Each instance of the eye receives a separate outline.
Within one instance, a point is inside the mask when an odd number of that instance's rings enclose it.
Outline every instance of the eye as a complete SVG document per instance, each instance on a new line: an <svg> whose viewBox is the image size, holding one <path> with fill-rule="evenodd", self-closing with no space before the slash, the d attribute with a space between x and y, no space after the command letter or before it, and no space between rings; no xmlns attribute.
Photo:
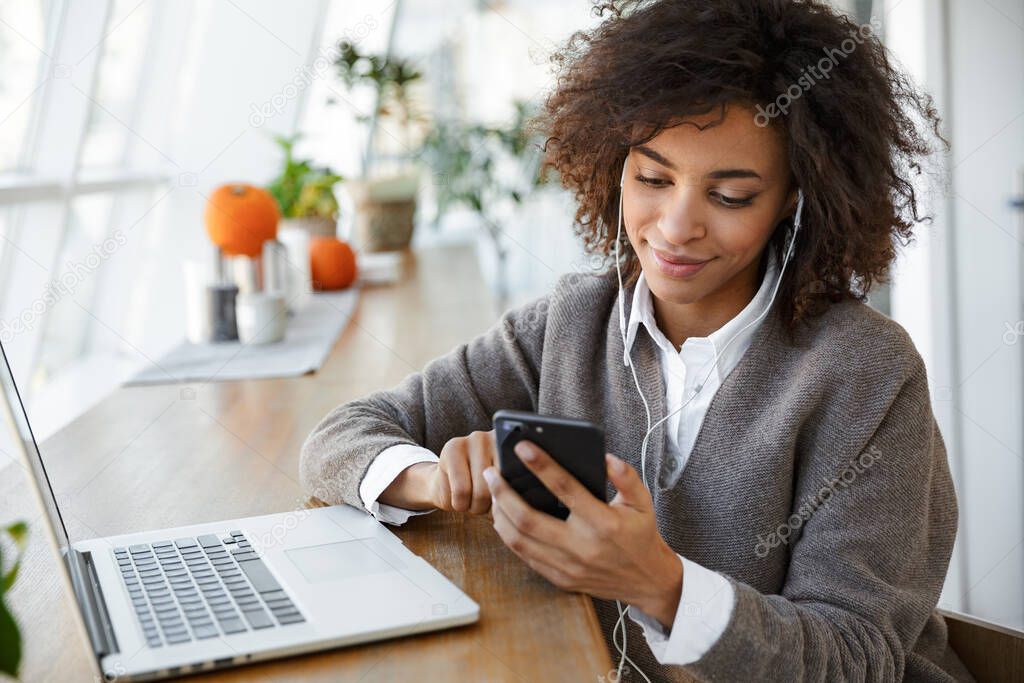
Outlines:
<svg viewBox="0 0 1024 683"><path fill-rule="evenodd" d="M636 174L635 179L640 183L650 187L664 187L670 183L666 180L645 176L641 174Z"/></svg>
<svg viewBox="0 0 1024 683"><path fill-rule="evenodd" d="M717 198L718 203L729 208L739 208L748 206L752 203L753 197L740 198L727 196L713 190L710 195Z"/></svg>

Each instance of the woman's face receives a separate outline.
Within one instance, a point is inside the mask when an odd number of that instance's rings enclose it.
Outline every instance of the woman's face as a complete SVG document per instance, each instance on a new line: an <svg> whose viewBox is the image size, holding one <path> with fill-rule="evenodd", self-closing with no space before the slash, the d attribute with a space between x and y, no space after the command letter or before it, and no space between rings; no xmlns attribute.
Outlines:
<svg viewBox="0 0 1024 683"><path fill-rule="evenodd" d="M797 189L790 189L790 172L785 144L776 130L756 126L753 111L737 105L727 107L725 120L702 131L695 127L720 118L717 110L707 115L689 118L686 123L665 130L644 145L632 147L628 156L623 193L623 221L650 288L657 299L674 304L729 302L733 297L750 297L757 288L759 259L777 223L794 210Z"/></svg>

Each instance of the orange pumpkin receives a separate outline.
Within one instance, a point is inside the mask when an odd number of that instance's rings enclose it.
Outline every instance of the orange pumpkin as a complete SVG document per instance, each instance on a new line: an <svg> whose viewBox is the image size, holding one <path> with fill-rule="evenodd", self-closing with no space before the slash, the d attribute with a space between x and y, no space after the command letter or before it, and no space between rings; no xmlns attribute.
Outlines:
<svg viewBox="0 0 1024 683"><path fill-rule="evenodd" d="M331 290L344 289L354 282L357 272L355 255L349 244L333 237L314 237L310 243L311 274L314 288L318 290Z"/></svg>
<svg viewBox="0 0 1024 683"><path fill-rule="evenodd" d="M255 258L260 256L263 244L266 240L275 238L280 215L277 203L271 194L258 187L242 183L230 183L219 187L211 194L205 210L206 229L211 240L227 256L243 255Z"/></svg>

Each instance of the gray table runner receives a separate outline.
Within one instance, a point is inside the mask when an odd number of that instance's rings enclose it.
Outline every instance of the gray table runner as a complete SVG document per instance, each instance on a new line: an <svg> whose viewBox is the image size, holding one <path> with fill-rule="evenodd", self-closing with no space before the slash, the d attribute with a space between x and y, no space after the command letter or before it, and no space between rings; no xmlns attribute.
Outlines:
<svg viewBox="0 0 1024 683"><path fill-rule="evenodd" d="M341 292L315 292L302 310L289 318L284 340L277 343L262 345L247 345L236 342L195 345L185 340L155 363L148 366L126 382L125 386L199 381L203 382L245 379L259 379L296 376L315 371L320 367L351 316L357 300L358 289L352 288Z"/></svg>

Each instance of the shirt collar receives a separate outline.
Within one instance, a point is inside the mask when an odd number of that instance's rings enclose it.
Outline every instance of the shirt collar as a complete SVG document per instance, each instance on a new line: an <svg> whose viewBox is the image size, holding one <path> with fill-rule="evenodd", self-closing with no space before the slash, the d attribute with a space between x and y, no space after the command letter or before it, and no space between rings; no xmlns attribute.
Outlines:
<svg viewBox="0 0 1024 683"><path fill-rule="evenodd" d="M707 337L689 338L686 343L709 343L719 359L718 368L719 381L723 381L739 361L748 346L750 341L763 319L756 324L749 324L762 313L770 298L777 278L778 267L774 252L768 248L766 271L758 290L752 299L737 315ZM678 353L658 327L654 316L652 296L642 271L635 285L626 328L626 340L624 354L624 364L634 344L638 328L642 323L657 344L666 352ZM735 342L728 342L735 335Z"/></svg>

